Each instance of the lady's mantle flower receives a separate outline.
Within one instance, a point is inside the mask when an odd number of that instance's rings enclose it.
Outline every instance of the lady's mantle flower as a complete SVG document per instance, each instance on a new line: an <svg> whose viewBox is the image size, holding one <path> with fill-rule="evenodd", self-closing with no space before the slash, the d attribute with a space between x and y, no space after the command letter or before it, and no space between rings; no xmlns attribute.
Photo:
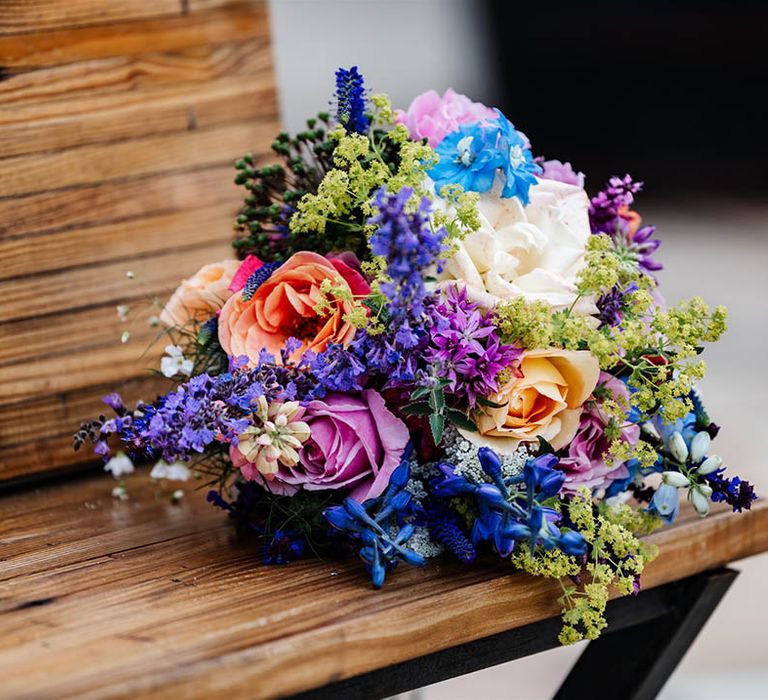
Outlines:
<svg viewBox="0 0 768 700"><path fill-rule="evenodd" d="M165 349L166 354L161 360L161 372L166 378L171 378L179 374L190 376L194 366L193 360L185 359L181 348L176 345L168 345Z"/></svg>
<svg viewBox="0 0 768 700"><path fill-rule="evenodd" d="M268 403L264 396L259 396L254 416L259 422L249 427L239 436L238 449L243 455L261 474L268 475L278 472L278 463L288 467L295 466L299 460L298 450L310 436L310 427L300 419L305 411L298 402L294 401Z"/></svg>

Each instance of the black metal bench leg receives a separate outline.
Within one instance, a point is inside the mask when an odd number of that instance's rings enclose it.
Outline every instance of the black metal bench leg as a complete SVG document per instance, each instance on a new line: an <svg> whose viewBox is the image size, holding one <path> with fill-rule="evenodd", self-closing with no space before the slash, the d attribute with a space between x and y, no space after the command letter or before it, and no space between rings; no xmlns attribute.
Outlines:
<svg viewBox="0 0 768 700"><path fill-rule="evenodd" d="M738 574L733 569L722 569L717 571L704 573L665 587L670 597L668 612L662 616L611 632L610 625L600 638L589 644L555 695L555 700L583 700L587 698L610 698L614 700L645 700L655 698L671 675Z"/></svg>

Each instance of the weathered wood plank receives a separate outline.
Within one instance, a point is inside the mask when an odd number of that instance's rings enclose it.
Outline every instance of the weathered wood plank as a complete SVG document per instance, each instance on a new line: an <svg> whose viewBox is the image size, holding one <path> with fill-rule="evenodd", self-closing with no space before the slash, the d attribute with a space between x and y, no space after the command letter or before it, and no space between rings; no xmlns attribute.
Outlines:
<svg viewBox="0 0 768 700"><path fill-rule="evenodd" d="M250 150L263 151L264 144L270 142L278 127L272 119L197 130L176 134L133 139L112 144L87 145L58 152L9 157L2 162L3 167L0 171L0 197L18 196L53 189L92 184L114 179L158 173L202 166L228 163Z"/></svg>
<svg viewBox="0 0 768 700"><path fill-rule="evenodd" d="M265 36L268 32L265 6L264 2L245 2L234 6L175 17L134 21L120 24L56 30L30 34L0 36L0 65L12 68L29 68L85 61L96 58L142 54L150 47L154 51L174 51L202 45L245 40L255 36Z"/></svg>
<svg viewBox="0 0 768 700"><path fill-rule="evenodd" d="M151 300L154 296L170 294L184 276L189 276L206 263L231 256L231 250L227 242L223 242L174 253L167 253L151 257L117 262L27 278L22 283L7 280L0 282L0 298L4 299L0 311L0 322L70 311L97 305L115 304L144 299ZM129 270L135 273L135 279L128 279L125 274Z"/></svg>
<svg viewBox="0 0 768 700"><path fill-rule="evenodd" d="M170 53L155 52L129 56L120 56L53 66L21 73L9 71L0 83L0 114L12 120L16 109L42 104L53 105L71 100L96 99L109 95L116 97L138 90L210 81L230 77L270 74L272 62L269 44L265 37L255 36L245 41L195 47Z"/></svg>
<svg viewBox="0 0 768 700"><path fill-rule="evenodd" d="M445 560L431 562L425 569L399 568L381 592L370 590L358 562L302 562L283 567L259 567L251 546L233 537L224 516L205 505L201 494L189 493L178 507L154 498L153 487L145 480L133 485L131 501L117 502L109 498L110 480L102 477L17 495L0 502L0 542L3 546L0 659L6 697L167 697L171 690L176 697L273 697L307 689L557 615L558 584L508 572L501 564L483 564L470 569ZM722 512L704 520L683 518L677 526L650 538L661 545L661 555L644 576L645 587L655 586L768 549L768 508L759 502L753 512L738 516Z"/></svg>
<svg viewBox="0 0 768 700"><path fill-rule="evenodd" d="M183 14L181 0L154 0L150 2L143 0L73 0L63 3L59 0L4 0L0 7L0 34L32 33L46 30L134 20Z"/></svg>
<svg viewBox="0 0 768 700"><path fill-rule="evenodd" d="M6 157L85 145L137 138L260 119L271 116L275 113L274 87L269 79L257 78L250 79L237 78L193 85L133 92L117 98L112 95L53 104L47 103L0 113L0 154Z"/></svg>
<svg viewBox="0 0 768 700"><path fill-rule="evenodd" d="M137 178L0 200L0 239L24 236L37 233L87 227L99 224L140 218L229 202L235 202L240 198L242 190L233 184L233 167L228 164L223 166L202 166L202 168Z"/></svg>
<svg viewBox="0 0 768 700"><path fill-rule="evenodd" d="M232 225L237 209L228 203L202 208L192 208L181 211L86 228L39 235L34 238L34 255L30 255L30 241L26 238L12 238L0 242L0 257L3 261L0 271L0 280L27 275L39 275L49 272L57 272L85 265L104 263L119 259L127 260L176 249L188 248L214 240L225 240L231 235ZM162 237L156 234L162 230Z"/></svg>

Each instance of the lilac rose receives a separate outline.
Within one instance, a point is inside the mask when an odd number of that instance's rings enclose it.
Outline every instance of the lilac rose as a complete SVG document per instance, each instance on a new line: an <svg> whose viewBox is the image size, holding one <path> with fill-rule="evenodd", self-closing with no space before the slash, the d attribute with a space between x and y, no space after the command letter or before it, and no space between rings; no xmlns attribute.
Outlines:
<svg viewBox="0 0 768 700"><path fill-rule="evenodd" d="M628 477L628 471L625 464L607 464L606 460L611 441L605 436L605 429L608 421L598 401L585 403L577 433L567 448L567 456L561 458L558 467L567 474L563 490L572 493L585 486L591 490L608 487L612 481ZM624 382L602 371L597 386L605 392L607 397L628 405L629 393ZM621 439L632 446L636 445L640 435L640 429L638 425L627 422L621 428Z"/></svg>
<svg viewBox="0 0 768 700"><path fill-rule="evenodd" d="M255 479L275 494L292 495L302 488L308 490L343 490L359 501L378 496L386 489L391 475L400 462L409 437L407 426L388 410L382 397L376 390L368 389L357 395L330 393L323 399L310 401L301 419L310 427L310 435L299 451L299 463L291 467L280 465L276 473L270 475L266 481L261 474L254 474Z"/></svg>

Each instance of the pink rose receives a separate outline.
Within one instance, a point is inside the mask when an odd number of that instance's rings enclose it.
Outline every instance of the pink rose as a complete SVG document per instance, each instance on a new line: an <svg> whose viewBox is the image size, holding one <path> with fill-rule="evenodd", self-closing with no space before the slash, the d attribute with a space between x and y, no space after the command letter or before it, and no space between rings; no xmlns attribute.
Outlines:
<svg viewBox="0 0 768 700"><path fill-rule="evenodd" d="M472 102L467 96L460 94L449 88L442 97L434 89L415 97L407 111L397 110L396 121L405 125L409 130L411 137L415 139L427 138L430 146L434 148L441 142L446 135L457 130L460 124L474 122L486 119L496 119L497 115L494 110L480 103Z"/></svg>
<svg viewBox="0 0 768 700"><path fill-rule="evenodd" d="M276 473L265 478L255 470L249 469L247 462L236 448L230 450L234 465L273 492L282 495L292 495L302 488L309 490L343 489L358 501L379 496L386 488L392 473L400 463L409 435L406 425L389 411L381 395L369 388L357 396L329 392L323 400L314 400L308 404L301 420L310 427L310 436L303 444L299 454L299 463L291 468L280 465Z"/></svg>
<svg viewBox="0 0 768 700"><path fill-rule="evenodd" d="M608 487L612 481L627 477L629 472L624 464L607 464L605 460L611 442L604 436L607 420L598 402L585 403L577 433L568 447L568 455L560 459L559 468L567 473L563 491L574 492L581 487L586 487L591 490ZM607 392L609 396L623 405L629 398L629 392L622 381L602 371L598 383L598 388ZM640 426L627 423L621 427L621 439L632 446L636 445L640 435Z"/></svg>

